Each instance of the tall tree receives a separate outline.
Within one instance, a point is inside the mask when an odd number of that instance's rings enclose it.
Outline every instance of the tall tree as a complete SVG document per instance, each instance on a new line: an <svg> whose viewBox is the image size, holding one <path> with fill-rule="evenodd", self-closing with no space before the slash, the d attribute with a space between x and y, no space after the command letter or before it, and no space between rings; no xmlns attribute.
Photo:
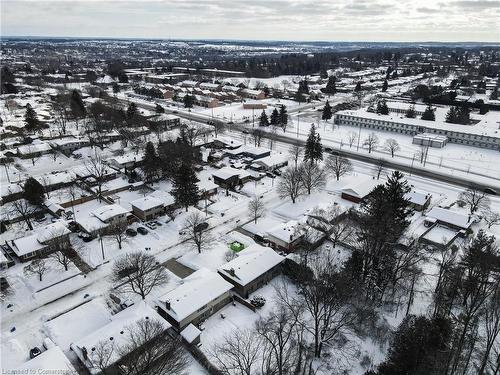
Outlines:
<svg viewBox="0 0 500 375"><path fill-rule="evenodd" d="M267 115L265 111L263 110L260 116L259 121L259 126L268 126L269 124L268 116Z"/></svg>
<svg viewBox="0 0 500 375"><path fill-rule="evenodd" d="M321 142L321 136L317 133L314 125L311 125L310 131L306 142L304 154L304 160L311 163L315 163L319 161L323 160L323 152Z"/></svg>
<svg viewBox="0 0 500 375"><path fill-rule="evenodd" d="M199 192L197 184L198 180L195 173L193 165L183 163L177 171L174 176L172 192L171 192L175 199L176 204L185 208L187 212L189 206L197 204L199 197Z"/></svg>
<svg viewBox="0 0 500 375"><path fill-rule="evenodd" d="M203 248L209 248L212 244L214 240L210 231L208 225L204 216L201 212L197 210L192 212L188 214L183 224L181 238L181 240L186 242L189 244L201 254Z"/></svg>
<svg viewBox="0 0 500 375"><path fill-rule="evenodd" d="M382 92L386 92L388 88L388 84L387 79L385 79L382 86Z"/></svg>
<svg viewBox="0 0 500 375"><path fill-rule="evenodd" d="M326 161L326 167L329 171L335 175L338 182L340 177L347 174L353 170L352 164L350 160L340 155L330 155Z"/></svg>
<svg viewBox="0 0 500 375"><path fill-rule="evenodd" d="M324 107L323 106L322 115L322 120L323 120L327 121L331 119L333 114L332 111L332 109L330 105L328 100L327 100Z"/></svg>
<svg viewBox="0 0 500 375"><path fill-rule="evenodd" d="M44 198L45 189L37 180L30 176L26 181L24 185L24 197L30 204L35 205L39 205L43 203L45 199Z"/></svg>
<svg viewBox="0 0 500 375"><path fill-rule="evenodd" d="M332 95L336 93L336 77L333 75L332 75L328 77L328 81L325 88L323 90L324 93L327 94Z"/></svg>
<svg viewBox="0 0 500 375"><path fill-rule="evenodd" d="M32 131L36 130L39 126L39 120L38 120L36 111L33 109L30 103L29 102L26 106L26 110L24 119L25 123L25 127L28 131Z"/></svg>
<svg viewBox="0 0 500 375"><path fill-rule="evenodd" d="M271 114L270 121L270 125L276 126L279 125L280 118L278 110L275 107Z"/></svg>
<svg viewBox="0 0 500 375"><path fill-rule="evenodd" d="M429 104L424 111L421 117L422 120L433 121L435 121L435 115L434 110L430 104Z"/></svg>
<svg viewBox="0 0 500 375"><path fill-rule="evenodd" d="M386 115L390 114L389 113L389 109L385 100L382 100L377 103L376 113Z"/></svg>
<svg viewBox="0 0 500 375"><path fill-rule="evenodd" d="M286 129L288 122L288 115L287 110L285 105L281 105L279 113L279 123L283 130L284 131L286 131Z"/></svg>
<svg viewBox="0 0 500 375"><path fill-rule="evenodd" d="M295 167L289 167L285 169L280 177L277 188L278 195L282 198L290 198L292 201L292 203L295 203L297 198L303 194L304 190L301 175L299 168Z"/></svg>
<svg viewBox="0 0 500 375"><path fill-rule="evenodd" d="M143 163L143 169L146 179L146 183L150 183L157 177L159 168L159 159L155 147L152 142L148 142L146 145Z"/></svg>
<svg viewBox="0 0 500 375"><path fill-rule="evenodd" d="M412 105L406 110L405 117L410 118L415 118L416 116L415 108L414 105Z"/></svg>

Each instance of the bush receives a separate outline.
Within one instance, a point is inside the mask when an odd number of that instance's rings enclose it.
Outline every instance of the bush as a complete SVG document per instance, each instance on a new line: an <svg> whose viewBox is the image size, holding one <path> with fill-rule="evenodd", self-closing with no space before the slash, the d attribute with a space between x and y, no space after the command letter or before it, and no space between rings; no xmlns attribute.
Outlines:
<svg viewBox="0 0 500 375"><path fill-rule="evenodd" d="M259 295L257 295L251 298L250 302L255 308L260 308L264 306L266 302L265 298Z"/></svg>

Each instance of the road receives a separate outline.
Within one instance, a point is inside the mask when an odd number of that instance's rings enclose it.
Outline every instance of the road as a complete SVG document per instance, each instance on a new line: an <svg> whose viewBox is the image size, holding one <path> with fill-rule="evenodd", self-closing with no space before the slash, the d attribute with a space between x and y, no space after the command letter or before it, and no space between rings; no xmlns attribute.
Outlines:
<svg viewBox="0 0 500 375"><path fill-rule="evenodd" d="M474 180L474 176L472 173L469 178L460 177L438 172L434 170L415 167L390 160L385 159L384 164L385 168L395 169L418 176L429 178L467 188L474 187L483 190L488 188L493 190L498 191L498 186L486 182ZM337 147L331 146L332 150L341 154L347 158L375 165L380 164L380 158L343 149L341 150ZM164 106L166 113L175 114L180 117L189 120L205 123L211 119L211 116L203 114L186 111L182 109L172 109ZM274 140L291 145L297 145L295 144L305 145L305 140L293 137L287 134L273 134ZM248 127L241 123L236 123L232 124L218 119L218 121L224 125L231 131L248 132ZM323 104L322 103L308 103L290 110L289 113L293 113L309 109ZM156 103L149 104L142 101L133 101L140 107L150 110L155 110ZM129 103L126 99L121 99L122 102Z"/></svg>

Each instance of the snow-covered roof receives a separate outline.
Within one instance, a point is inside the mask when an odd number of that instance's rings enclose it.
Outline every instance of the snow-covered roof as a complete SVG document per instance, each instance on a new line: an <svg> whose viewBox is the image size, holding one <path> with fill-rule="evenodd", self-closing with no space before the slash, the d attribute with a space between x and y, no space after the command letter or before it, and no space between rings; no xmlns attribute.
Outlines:
<svg viewBox="0 0 500 375"><path fill-rule="evenodd" d="M50 224L32 231L29 235L14 240L14 244L13 249L17 256L23 256L38 251L46 249L46 242L70 233L69 229L61 222L58 222Z"/></svg>
<svg viewBox="0 0 500 375"><path fill-rule="evenodd" d="M131 202L130 203L132 206L142 211L146 211L157 207L161 207L165 204L164 203L163 201L154 197L150 195L150 196L143 197L138 199Z"/></svg>
<svg viewBox="0 0 500 375"><path fill-rule="evenodd" d="M149 197L152 197L162 202L165 206L169 206L175 203L175 199L170 193L160 190L156 190L150 194L149 193Z"/></svg>
<svg viewBox="0 0 500 375"><path fill-rule="evenodd" d="M92 214L100 220L104 222L119 215L127 214L128 212L126 209L121 206L117 204L110 204L112 205L108 205L99 207L93 211L92 210Z"/></svg>
<svg viewBox="0 0 500 375"><path fill-rule="evenodd" d="M57 222L49 224L43 227L36 230L37 234L38 232L37 238L39 242L43 243L58 237L71 233L71 231L65 226L63 222L57 220Z"/></svg>
<svg viewBox="0 0 500 375"><path fill-rule="evenodd" d="M342 192L361 199L363 198L371 192L376 185L380 184L380 180L376 180L368 176L363 176L365 177L359 179L355 182L344 187L341 191Z"/></svg>
<svg viewBox="0 0 500 375"><path fill-rule="evenodd" d="M57 345L43 352L36 357L24 363L11 373L28 374L56 373L65 374L77 373L75 369L63 352Z"/></svg>
<svg viewBox="0 0 500 375"><path fill-rule="evenodd" d="M294 220L291 220L267 231L268 235L273 237L284 242L289 243L293 242L302 236L303 232L300 223Z"/></svg>
<svg viewBox="0 0 500 375"><path fill-rule="evenodd" d="M112 341L114 349L107 365L111 365L120 359L123 352L124 345L129 342L128 330L133 328L136 324L142 320L151 319L160 323L166 331L171 325L163 319L150 307L143 301L142 301L122 311L111 317L111 321L99 329L71 344L71 347L77 354L91 372L92 373L100 373L99 369L95 367L92 360L93 356L93 350L101 341L108 342ZM88 359L84 360L82 349L86 348L88 355Z"/></svg>
<svg viewBox="0 0 500 375"><path fill-rule="evenodd" d="M171 291L159 297L159 301L162 302L161 307L174 319L179 322L230 290L234 287L218 274L210 270L202 268L189 276L183 279L183 283ZM165 309L165 302L170 302L170 309Z"/></svg>
<svg viewBox="0 0 500 375"><path fill-rule="evenodd" d="M449 224L465 229L469 227L473 224L473 220L470 216L466 215L446 209L438 207L434 207L426 214L427 218L432 218L439 221L443 223Z"/></svg>
<svg viewBox="0 0 500 375"><path fill-rule="evenodd" d="M43 142L38 142L40 143L35 143L19 146L18 149L19 154L23 155L27 155L40 152L46 152L52 150L51 146L47 143Z"/></svg>
<svg viewBox="0 0 500 375"><path fill-rule="evenodd" d="M425 204L430 197L430 194L428 194L414 190L413 190L405 194L405 198L413 204L421 206L425 205Z"/></svg>
<svg viewBox="0 0 500 375"><path fill-rule="evenodd" d="M196 338L200 336L201 332L199 329L192 324L189 324L185 329L181 331L181 335L188 343L192 343Z"/></svg>
<svg viewBox="0 0 500 375"><path fill-rule="evenodd" d="M221 178L219 179L226 180L235 176L240 176L242 170L237 169L228 167L225 167L218 170L216 170L212 173L214 177Z"/></svg>
<svg viewBox="0 0 500 375"><path fill-rule="evenodd" d="M219 268L218 272L230 278L239 284L245 286L269 270L282 262L285 258L277 253L272 249L268 247L264 247L258 244L254 244L249 247L237 253L237 257Z"/></svg>
<svg viewBox="0 0 500 375"><path fill-rule="evenodd" d="M288 162L289 156L284 155L282 154L274 153L269 156L259 159L256 160L255 163L260 164L266 167L270 168L281 165Z"/></svg>

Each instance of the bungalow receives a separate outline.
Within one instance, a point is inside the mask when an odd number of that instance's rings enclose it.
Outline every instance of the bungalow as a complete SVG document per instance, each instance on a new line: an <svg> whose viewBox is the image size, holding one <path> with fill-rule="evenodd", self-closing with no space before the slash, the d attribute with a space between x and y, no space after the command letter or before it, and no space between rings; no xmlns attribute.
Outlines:
<svg viewBox="0 0 500 375"><path fill-rule="evenodd" d="M67 240L70 233L70 231L63 223L58 221L58 222L50 224L32 231L29 235L17 239L12 241L9 246L17 257L23 262L50 252L55 241L60 241Z"/></svg>
<svg viewBox="0 0 500 375"><path fill-rule="evenodd" d="M152 220L158 216L162 215L165 211L165 206L162 200L156 198L151 196L146 196L130 202L132 209L133 214L140 218L141 220L146 221Z"/></svg>
<svg viewBox="0 0 500 375"><path fill-rule="evenodd" d="M18 156L21 158L25 158L38 157L42 155L47 154L52 152L52 147L47 143L40 141L35 142L25 145L19 146L17 149Z"/></svg>
<svg viewBox="0 0 500 375"><path fill-rule="evenodd" d="M471 225L476 221L472 216L463 214L439 207L434 207L426 214L425 223L426 226L432 226L436 224L442 224L451 228L459 230L465 230L469 229Z"/></svg>
<svg viewBox="0 0 500 375"><path fill-rule="evenodd" d="M209 108L214 108L220 105L218 99L210 97L211 96L205 96L195 95L195 97L194 104L202 107Z"/></svg>
<svg viewBox="0 0 500 375"><path fill-rule="evenodd" d="M255 244L252 245L238 253L236 258L218 268L218 273L226 280L234 285L234 289L242 298L248 298L249 294L260 288L281 273L281 263L286 259L270 248Z"/></svg>
<svg viewBox="0 0 500 375"><path fill-rule="evenodd" d="M19 374L77 374L76 370L59 346L50 347L37 356L24 363L15 369L11 370L5 369L6 373Z"/></svg>
<svg viewBox="0 0 500 375"><path fill-rule="evenodd" d="M77 217L75 221L83 231L89 234L95 234L103 232L109 225L112 225L126 222L129 211L117 204L112 204L99 207L90 213L89 217Z"/></svg>
<svg viewBox="0 0 500 375"><path fill-rule="evenodd" d="M247 101L243 103L243 109L261 109L263 110L267 108L267 104L262 102L254 101Z"/></svg>
<svg viewBox="0 0 500 375"><path fill-rule="evenodd" d="M269 171L273 171L280 168L285 166L288 165L288 156L281 154L277 154L277 153L266 157L258 159L253 163L262 166L264 170Z"/></svg>
<svg viewBox="0 0 500 375"><path fill-rule="evenodd" d="M223 188L228 189L233 189L238 185L243 184L251 179L251 175L247 171L228 167L225 167L215 171L212 173L214 183Z"/></svg>
<svg viewBox="0 0 500 375"><path fill-rule="evenodd" d="M159 129L166 130L170 130L181 125L181 122L180 117L170 114L161 114L159 115L153 116L148 119L148 122L150 126L155 127Z"/></svg>
<svg viewBox="0 0 500 375"><path fill-rule="evenodd" d="M183 279L183 283L176 288L159 297L158 313L168 321L176 330L181 331L190 324L196 325L212 315L230 302L232 298L230 292L233 286L218 274L207 269L200 269Z"/></svg>
<svg viewBox="0 0 500 375"><path fill-rule="evenodd" d="M138 164L142 163L143 159L143 155L126 154L124 155L115 157L109 160L109 165L118 169L131 169L135 168Z"/></svg>
<svg viewBox="0 0 500 375"><path fill-rule="evenodd" d="M216 91L220 91L222 85L213 83L208 83L204 82L199 85L200 89L205 90Z"/></svg>
<svg viewBox="0 0 500 375"><path fill-rule="evenodd" d="M88 145L89 144L88 140L78 138L71 136L72 137L67 137L55 139L50 141L49 143L53 148L58 150L66 154L69 154L79 149Z"/></svg>
<svg viewBox="0 0 500 375"><path fill-rule="evenodd" d="M419 192L415 190L411 191L405 195L405 197L410 203L412 208L417 211L421 212L425 210L428 206L430 203L431 199L431 195L432 194Z"/></svg>
<svg viewBox="0 0 500 375"><path fill-rule="evenodd" d="M341 198L342 198L355 203L360 203L370 194L374 187L380 183L379 181L371 178L366 178L357 181L356 183L345 186L341 191Z"/></svg>
<svg viewBox="0 0 500 375"><path fill-rule="evenodd" d="M112 316L110 322L97 330L71 344L70 347L90 374L100 374L104 372L109 373L121 373L119 370L120 363L130 352L130 332L133 332L135 326L149 320L160 323L163 330L160 334L167 340L172 338L168 335L171 325L159 317L157 313L143 301L142 301ZM98 348L104 343L112 343L111 349L104 364ZM142 345L147 345L147 342L141 342ZM150 337L151 340L160 336Z"/></svg>
<svg viewBox="0 0 500 375"><path fill-rule="evenodd" d="M269 243L273 248L287 252L292 252L301 242L304 236L304 232L302 229L301 224L296 221L292 220L285 223L283 223L267 231L267 239Z"/></svg>

